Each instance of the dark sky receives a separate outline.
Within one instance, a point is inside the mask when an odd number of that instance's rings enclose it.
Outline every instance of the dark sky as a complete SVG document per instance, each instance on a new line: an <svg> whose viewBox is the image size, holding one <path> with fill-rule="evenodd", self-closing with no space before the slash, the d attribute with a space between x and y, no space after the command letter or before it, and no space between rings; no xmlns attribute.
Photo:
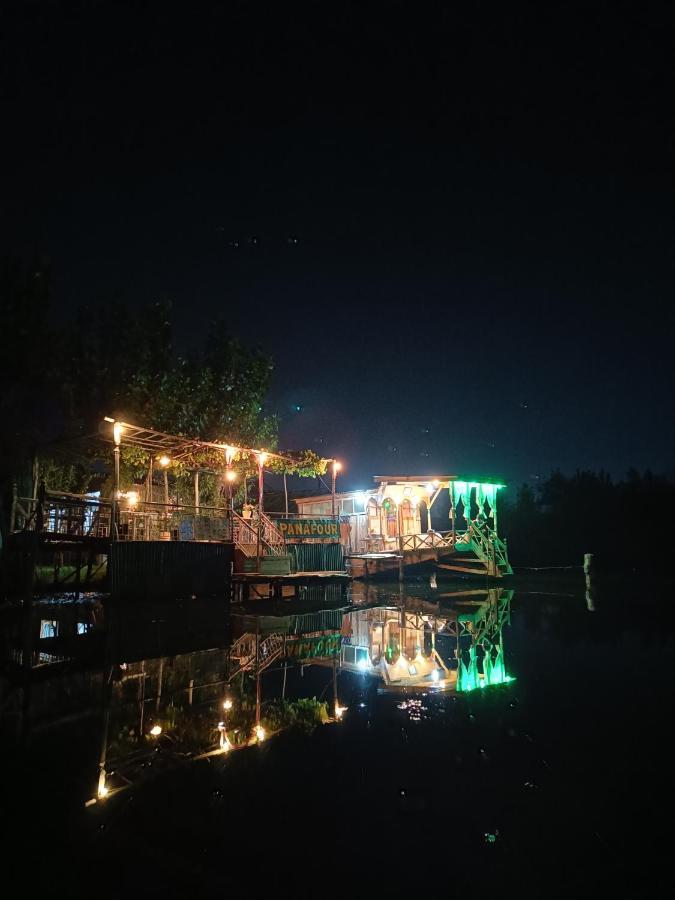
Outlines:
<svg viewBox="0 0 675 900"><path fill-rule="evenodd" d="M226 3L184 5L87 2L24 2L9 5L2 27L3 250L40 253L52 262L58 300L69 309L121 296L134 303L172 297L181 341L195 341L209 318L223 315L242 338L271 350L278 366L270 408L281 412L283 445L306 446L346 460L345 484L366 485L371 474L422 472L497 473L512 481L545 476L554 468L603 467L619 477L631 465L675 474L673 409L674 65L667 4L604 3L493 4L334 3L313 5Z"/></svg>

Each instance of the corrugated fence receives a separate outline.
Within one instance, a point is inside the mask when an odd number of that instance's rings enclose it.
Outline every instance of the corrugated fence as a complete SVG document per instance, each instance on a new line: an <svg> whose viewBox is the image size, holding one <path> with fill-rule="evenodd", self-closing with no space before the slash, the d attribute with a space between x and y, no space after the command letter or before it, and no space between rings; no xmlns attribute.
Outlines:
<svg viewBox="0 0 675 900"><path fill-rule="evenodd" d="M293 569L297 572L345 572L342 544L336 543L308 543L287 544L287 551L291 554L293 561Z"/></svg>
<svg viewBox="0 0 675 900"><path fill-rule="evenodd" d="M215 593L226 593L229 589L231 567L234 557L233 544L214 543L154 541L114 542L111 547L110 560L111 582L113 593L120 596L146 597L169 596L176 597Z"/></svg>

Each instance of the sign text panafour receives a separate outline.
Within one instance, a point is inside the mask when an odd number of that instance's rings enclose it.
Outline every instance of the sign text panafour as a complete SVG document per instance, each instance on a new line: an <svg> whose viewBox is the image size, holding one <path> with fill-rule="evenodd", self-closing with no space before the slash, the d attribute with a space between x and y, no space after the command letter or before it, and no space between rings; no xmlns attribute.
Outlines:
<svg viewBox="0 0 675 900"><path fill-rule="evenodd" d="M289 539L296 538L320 538L336 540L340 540L340 530L339 521L332 519L290 519L282 518L277 521L277 526L284 537Z"/></svg>

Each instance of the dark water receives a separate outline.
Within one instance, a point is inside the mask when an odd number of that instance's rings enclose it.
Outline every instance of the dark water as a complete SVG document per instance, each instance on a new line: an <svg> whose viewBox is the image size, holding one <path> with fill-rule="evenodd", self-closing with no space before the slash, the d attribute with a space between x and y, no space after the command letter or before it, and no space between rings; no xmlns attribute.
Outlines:
<svg viewBox="0 0 675 900"><path fill-rule="evenodd" d="M293 896L344 895L376 890L395 896L431 890L485 896L518 891L521 896L606 891L641 897L652 885L668 886L673 781L670 736L674 623L670 587L617 584L596 587L590 612L583 585L525 584L521 590L466 595L467 586L357 588L350 600L309 598L298 616L284 604L234 614L219 600L111 609L102 599L36 604L29 625L6 613L3 622L2 730L5 885L33 896L58 885L63 896L179 896L202 889ZM340 704L348 708L339 724L287 728L256 746L205 756L219 746L221 720L233 745L250 738L255 719L255 680L249 672L226 683L234 665L227 651L238 637L254 629L264 638L282 631L288 644L314 634L340 635L343 648L354 646L335 680ZM261 675L261 720L269 730L284 725L279 699L315 698L333 714L333 663L300 666L287 649ZM429 658L433 629L440 678L401 688L357 667L359 645L394 662L400 649ZM499 649L510 681L456 692L457 628L466 659L473 629L485 628L485 646ZM102 763L108 797L86 806L96 795ZM233 699L233 710L223 712L223 698Z"/></svg>

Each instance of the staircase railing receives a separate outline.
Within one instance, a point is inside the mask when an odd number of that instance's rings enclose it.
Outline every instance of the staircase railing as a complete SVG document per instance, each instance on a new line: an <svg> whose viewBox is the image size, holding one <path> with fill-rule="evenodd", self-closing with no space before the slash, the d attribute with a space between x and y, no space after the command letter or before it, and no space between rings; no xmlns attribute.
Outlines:
<svg viewBox="0 0 675 900"><path fill-rule="evenodd" d="M252 633L244 633L232 646L229 652L230 664L229 679L232 679L241 672L256 668L256 635ZM284 646L284 636L274 632L258 642L257 671L263 671L282 655Z"/></svg>
<svg viewBox="0 0 675 900"><path fill-rule="evenodd" d="M286 544L284 536L271 519L263 513L260 517L262 528L262 536L266 544L274 555L283 555L286 551Z"/></svg>
<svg viewBox="0 0 675 900"><path fill-rule="evenodd" d="M486 524L479 524L475 522L470 522L467 532L477 556L482 559L489 565L493 562L496 570L498 570L503 574L511 574L512 570L509 561L505 542Z"/></svg>
<svg viewBox="0 0 675 900"><path fill-rule="evenodd" d="M285 541L283 535L266 516L245 519L232 510L233 534L233 539L237 547L248 557L255 557L257 553L259 535L258 530L260 526L260 550L262 555L267 556L283 555L286 551Z"/></svg>

